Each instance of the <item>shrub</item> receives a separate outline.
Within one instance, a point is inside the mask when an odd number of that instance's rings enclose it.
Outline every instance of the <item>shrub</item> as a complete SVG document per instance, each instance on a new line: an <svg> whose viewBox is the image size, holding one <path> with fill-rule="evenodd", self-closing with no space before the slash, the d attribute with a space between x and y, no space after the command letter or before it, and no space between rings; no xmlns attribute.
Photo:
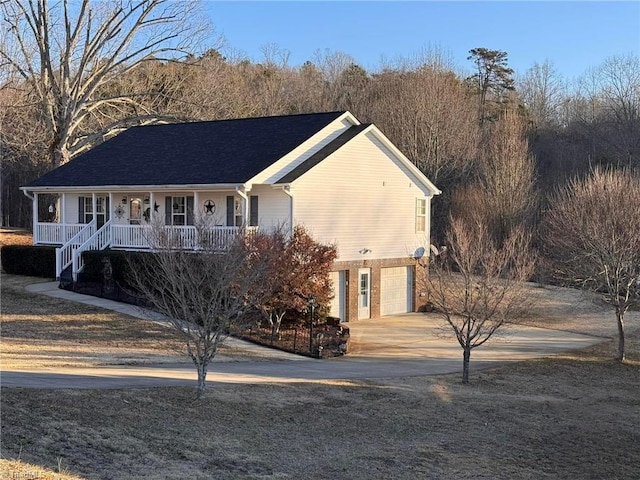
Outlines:
<svg viewBox="0 0 640 480"><path fill-rule="evenodd" d="M2 246L1 255L2 268L6 273L11 274L49 278L55 278L56 273L55 270L56 264L55 247L49 246L34 246L12 245Z"/></svg>
<svg viewBox="0 0 640 480"><path fill-rule="evenodd" d="M128 286L130 277L128 258L134 261L138 258L152 254L147 252L136 252L106 249L108 250L90 251L86 251L82 253L84 262L84 267L79 280L83 282L92 282L101 283L103 280L103 271L104 265L103 261L106 257L111 261L113 280L117 283L123 286Z"/></svg>

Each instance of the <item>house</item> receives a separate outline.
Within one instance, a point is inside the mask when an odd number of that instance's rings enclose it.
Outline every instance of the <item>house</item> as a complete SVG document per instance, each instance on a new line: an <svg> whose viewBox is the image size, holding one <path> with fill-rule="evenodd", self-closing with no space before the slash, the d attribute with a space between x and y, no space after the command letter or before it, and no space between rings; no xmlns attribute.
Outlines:
<svg viewBox="0 0 640 480"><path fill-rule="evenodd" d="M211 233L222 244L241 227L268 229L283 225L303 224L317 241L337 244L338 256L331 275L336 289L331 312L346 322L415 310L419 300L415 285L417 258L429 252L431 198L441 192L372 124L361 124L349 111L133 127L21 188L33 201L33 244L57 246L57 276L70 267L75 277L82 265L81 251L106 248L135 250L148 248L144 233L152 217L181 232L187 248L197 245L194 223L200 216L213 218Z"/></svg>

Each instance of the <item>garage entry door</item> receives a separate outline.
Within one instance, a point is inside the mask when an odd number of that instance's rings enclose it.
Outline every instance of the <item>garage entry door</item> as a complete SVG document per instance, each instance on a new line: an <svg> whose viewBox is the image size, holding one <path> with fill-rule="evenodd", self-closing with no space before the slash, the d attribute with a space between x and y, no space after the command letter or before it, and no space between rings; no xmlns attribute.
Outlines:
<svg viewBox="0 0 640 480"><path fill-rule="evenodd" d="M340 318L342 322L346 321L346 271L337 271L335 272L330 272L330 278L332 282L334 297L331 302L330 309L330 314L331 316Z"/></svg>
<svg viewBox="0 0 640 480"><path fill-rule="evenodd" d="M381 269L381 315L388 315L411 312L412 310L412 301L413 267L394 267L392 268L385 268Z"/></svg>

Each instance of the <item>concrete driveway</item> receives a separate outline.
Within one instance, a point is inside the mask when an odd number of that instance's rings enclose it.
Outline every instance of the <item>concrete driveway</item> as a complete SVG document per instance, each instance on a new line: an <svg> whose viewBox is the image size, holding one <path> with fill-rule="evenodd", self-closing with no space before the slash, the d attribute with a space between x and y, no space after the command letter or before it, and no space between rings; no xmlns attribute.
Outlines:
<svg viewBox="0 0 640 480"><path fill-rule="evenodd" d="M417 359L428 360L437 359L462 360L462 351L453 333L438 314L411 313L384 317L378 319L355 322L350 324L350 349L348 357L374 359ZM472 351L472 359L488 362L518 361L555 354L569 350L586 347L603 340L602 338L561 331L514 325L505 325L485 344Z"/></svg>
<svg viewBox="0 0 640 480"><path fill-rule="evenodd" d="M351 323L350 354L339 358L317 360L268 349L230 338L236 348L263 349L267 357L258 361L224 362L215 361L210 365L208 381L224 383L275 383L302 382L343 379L369 379L454 373L462 371L462 350L437 315L407 314ZM197 376L192 366L182 364L150 366L111 366L87 368L43 368L30 370L2 371L0 382L7 387L48 388L119 388L188 385L193 386ZM603 338L558 331L530 327L506 326L500 335L472 352L471 371L500 365L508 362L546 356L599 343ZM28 290L33 292L102 307L141 318L149 318L148 314L135 307L107 300L60 290L55 282L32 285Z"/></svg>

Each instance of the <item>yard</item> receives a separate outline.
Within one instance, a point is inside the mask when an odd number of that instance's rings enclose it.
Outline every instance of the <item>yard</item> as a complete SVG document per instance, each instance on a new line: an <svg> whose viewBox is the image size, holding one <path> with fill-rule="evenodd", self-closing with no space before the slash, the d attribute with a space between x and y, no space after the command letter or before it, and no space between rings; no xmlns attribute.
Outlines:
<svg viewBox="0 0 640 480"><path fill-rule="evenodd" d="M636 330L628 336L630 364L621 366L610 360L615 345L610 341L564 356L519 363L474 374L470 386L462 386L457 375L382 379L375 382L361 381L262 385L212 384L204 401L195 401L193 388L161 388L114 390L39 390L2 388L2 457L20 462L2 460L1 478L59 478L53 472L61 471L85 479L174 478L495 478L499 479L592 478L637 478L640 465L640 336ZM3 364L22 365L96 364L186 361L176 356L177 340L172 333L155 325L118 314L23 292L22 285L34 279L2 276ZM242 359L242 352L226 351L226 355ZM555 319L542 316L538 321L548 325Z"/></svg>

